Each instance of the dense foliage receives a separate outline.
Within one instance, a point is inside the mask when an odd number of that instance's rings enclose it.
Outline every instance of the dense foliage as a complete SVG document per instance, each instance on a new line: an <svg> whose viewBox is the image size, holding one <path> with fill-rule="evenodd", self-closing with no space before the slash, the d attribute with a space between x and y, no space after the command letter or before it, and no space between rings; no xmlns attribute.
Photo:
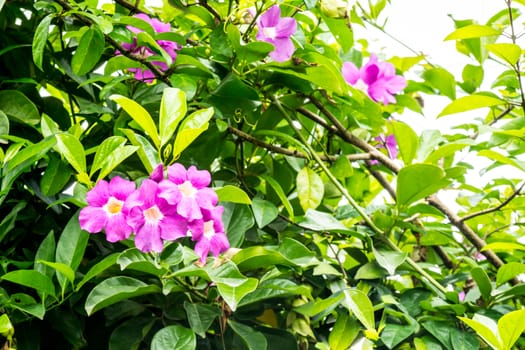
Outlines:
<svg viewBox="0 0 525 350"><path fill-rule="evenodd" d="M422 54L408 50L404 57L369 51L367 27L385 31L383 11L390 1L293 0L273 1L204 1L168 0L154 4L140 1L0 0L0 242L1 246L0 333L5 348L32 349L314 349L525 349L524 283L523 180L506 175L525 172L525 95L522 84L522 49L519 45L525 1L501 0L501 9L485 23L452 18L450 34L444 39L456 42L457 54L469 58L459 77ZM424 99L437 94L447 99L439 118L466 118L453 129L415 131L402 115L424 114ZM490 173L494 169L503 169L482 185L470 182L470 172ZM476 160L491 160L488 167L476 167ZM455 200L440 200L443 194L453 192ZM484 79L489 64L494 81Z"/></svg>

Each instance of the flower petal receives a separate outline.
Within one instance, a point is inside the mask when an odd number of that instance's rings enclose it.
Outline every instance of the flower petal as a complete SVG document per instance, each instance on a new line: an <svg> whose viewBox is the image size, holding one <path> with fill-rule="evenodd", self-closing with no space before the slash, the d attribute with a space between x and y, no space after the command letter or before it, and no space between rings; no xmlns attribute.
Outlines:
<svg viewBox="0 0 525 350"><path fill-rule="evenodd" d="M178 215L171 215L165 216L161 223L161 230L160 235L162 239L167 240L176 240L187 236L188 228L187 221L182 217Z"/></svg>
<svg viewBox="0 0 525 350"><path fill-rule="evenodd" d="M84 230L90 233L97 233L102 231L106 225L108 218L107 213L100 207L96 207L89 206L82 208L79 214L79 219L80 227Z"/></svg>
<svg viewBox="0 0 525 350"><path fill-rule="evenodd" d="M113 216L109 218L105 229L106 235L106 239L110 242L115 242L126 239L130 236L132 232L132 228L127 223L123 214L119 214Z"/></svg>
<svg viewBox="0 0 525 350"><path fill-rule="evenodd" d="M290 17L285 17L280 20L275 29L276 29L276 36L279 38L288 38L295 33L297 29L297 25L296 20Z"/></svg>
<svg viewBox="0 0 525 350"><path fill-rule="evenodd" d="M276 49L270 53L270 57L274 60L278 62L283 62L289 60L295 50L293 43L290 38L277 38L272 41Z"/></svg>
<svg viewBox="0 0 525 350"><path fill-rule="evenodd" d="M356 84L360 77L360 73L359 70L354 63L350 62L344 62L344 63L342 67L342 73L343 77L347 83L352 85Z"/></svg>
<svg viewBox="0 0 525 350"><path fill-rule="evenodd" d="M101 180L86 194L86 199L89 205L95 207L100 207L104 206L107 202L110 196L109 191L109 184L106 180Z"/></svg>
<svg viewBox="0 0 525 350"><path fill-rule="evenodd" d="M176 163L168 167L167 171L169 180L173 182L178 185L184 183L187 179L187 172L185 168L182 164L178 163Z"/></svg>
<svg viewBox="0 0 525 350"><path fill-rule="evenodd" d="M125 201L129 195L135 191L136 187L134 182L124 179L118 176L115 176L110 180L109 185L109 194L120 200Z"/></svg>
<svg viewBox="0 0 525 350"><path fill-rule="evenodd" d="M280 18L281 11L278 5L273 5L264 13L260 16L257 22L260 30L265 27L274 27L278 25Z"/></svg>
<svg viewBox="0 0 525 350"><path fill-rule="evenodd" d="M200 189L209 186L211 182L211 177L210 173L206 170L199 170L194 166L190 166L186 174L187 178L196 189Z"/></svg>
<svg viewBox="0 0 525 350"><path fill-rule="evenodd" d="M160 230L158 226L146 223L135 235L135 244L138 249L146 253L152 251L157 252L161 252L163 248L163 243L160 237Z"/></svg>

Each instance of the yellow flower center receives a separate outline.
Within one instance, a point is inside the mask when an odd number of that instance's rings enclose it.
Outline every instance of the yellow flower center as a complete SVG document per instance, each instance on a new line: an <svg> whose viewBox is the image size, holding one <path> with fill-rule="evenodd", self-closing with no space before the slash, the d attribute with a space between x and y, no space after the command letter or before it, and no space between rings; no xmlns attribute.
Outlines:
<svg viewBox="0 0 525 350"><path fill-rule="evenodd" d="M111 196L108 201L104 206L104 210L109 214L113 215L118 214L120 213L123 205L123 201L119 200L112 196Z"/></svg>
<svg viewBox="0 0 525 350"><path fill-rule="evenodd" d="M211 219L210 221L206 221L203 226L203 233L206 238L211 239L215 234L214 227L214 223Z"/></svg>
<svg viewBox="0 0 525 350"><path fill-rule="evenodd" d="M269 38L271 39L275 39L277 34L276 31L275 27L264 27L263 30L264 35Z"/></svg>
<svg viewBox="0 0 525 350"><path fill-rule="evenodd" d="M163 219L164 215L162 213L156 205L153 206L145 210L144 211L143 213L145 220L151 223L156 223Z"/></svg>
<svg viewBox="0 0 525 350"><path fill-rule="evenodd" d="M195 188L193 186L190 181L185 181L183 184L179 185L178 186L179 191L181 192L183 196L188 197L193 197L196 192L197 192Z"/></svg>

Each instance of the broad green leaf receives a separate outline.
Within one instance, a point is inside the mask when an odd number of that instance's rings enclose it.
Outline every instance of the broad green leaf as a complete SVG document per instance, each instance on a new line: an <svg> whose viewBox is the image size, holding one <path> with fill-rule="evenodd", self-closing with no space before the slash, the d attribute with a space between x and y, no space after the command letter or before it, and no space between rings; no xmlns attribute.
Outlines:
<svg viewBox="0 0 525 350"><path fill-rule="evenodd" d="M311 299L312 288L307 285L298 285L286 279L270 279L262 282L255 290L244 297L239 304L239 306L244 306L256 303L261 303L261 301L270 299L286 297L293 295L307 296L306 297Z"/></svg>
<svg viewBox="0 0 525 350"><path fill-rule="evenodd" d="M35 256L35 260L34 269L39 272L51 278L54 274L54 270L50 267L43 264L38 261L42 260L51 261L54 259L55 255L56 242L55 241L54 232L50 231L46 237L41 243L37 251Z"/></svg>
<svg viewBox="0 0 525 350"><path fill-rule="evenodd" d="M314 209L318 207L321 203L323 199L324 193L324 184L320 176L313 170L308 167L304 167L297 175L296 184L297 182L297 192L301 206L305 212L309 209Z"/></svg>
<svg viewBox="0 0 525 350"><path fill-rule="evenodd" d="M187 109L186 102L186 96L184 92L177 88L164 88L160 108L159 121L160 141L161 147L169 141L175 132L175 130L186 114Z"/></svg>
<svg viewBox="0 0 525 350"><path fill-rule="evenodd" d="M328 337L328 342L330 346L330 350L347 350L353 342L357 336L360 330L359 324L353 319L349 317L346 312L338 312L338 316L331 332Z"/></svg>
<svg viewBox="0 0 525 350"><path fill-rule="evenodd" d="M7 170L10 171L14 170L16 167L24 163L24 162L32 160L35 161L43 157L47 152L50 149L57 143L54 137L50 137L42 140L39 143L33 144L24 148L15 155L12 159L8 161L7 166Z"/></svg>
<svg viewBox="0 0 525 350"><path fill-rule="evenodd" d="M471 270L471 274L477 285L483 298L486 302L490 300L491 298L492 287L491 282L487 274L483 268L479 267L475 267Z"/></svg>
<svg viewBox="0 0 525 350"><path fill-rule="evenodd" d="M373 247L373 252L377 262L380 266L386 269L391 276L394 275L397 268L399 266L406 260L408 253L404 252L389 251L381 250L377 250Z"/></svg>
<svg viewBox="0 0 525 350"><path fill-rule="evenodd" d="M89 235L86 231L83 231L80 227L78 216L79 210L77 213L71 217L61 234L57 244L55 261L58 263L62 263L70 267L74 271L76 271L80 264L84 256L84 253L88 243ZM63 291L67 283L67 279L63 275L59 274L57 276Z"/></svg>
<svg viewBox="0 0 525 350"><path fill-rule="evenodd" d="M91 267L88 271L78 283L75 288L77 292L83 285L109 268L115 265L120 254L121 253L114 253L108 256L103 259Z"/></svg>
<svg viewBox="0 0 525 350"><path fill-rule="evenodd" d="M5 337L7 337L9 341L10 340L14 334L14 328L7 314L5 313L0 316L0 334Z"/></svg>
<svg viewBox="0 0 525 350"><path fill-rule="evenodd" d="M238 267L242 271L248 271L263 268L268 268L277 265L287 265L289 262L284 256L274 249L270 249L270 247L254 246L244 248L235 254L231 259Z"/></svg>
<svg viewBox="0 0 525 350"><path fill-rule="evenodd" d="M253 210L255 220L259 228L261 228L267 225L277 218L279 212L277 207L272 203L263 199L257 197L252 200L252 212Z"/></svg>
<svg viewBox="0 0 525 350"><path fill-rule="evenodd" d="M381 332L381 338L382 342L386 345L388 349L392 349L415 332L416 328L412 325L401 325L397 324L387 323L385 327Z"/></svg>
<svg viewBox="0 0 525 350"><path fill-rule="evenodd" d="M135 278L124 276L114 276L103 281L92 289L87 298L85 304L85 309L88 315L91 315L97 311L123 300L147 294L159 293L160 289L157 285L147 284Z"/></svg>
<svg viewBox="0 0 525 350"><path fill-rule="evenodd" d="M516 250L525 251L525 246L524 244L508 242L494 242L488 244L481 249L482 250L480 251L491 250L498 252L510 252Z"/></svg>
<svg viewBox="0 0 525 350"><path fill-rule="evenodd" d="M72 58L71 67L74 73L78 75L84 75L92 70L101 58L105 45L105 40L104 35L97 26L91 26L84 33L80 39L79 44Z"/></svg>
<svg viewBox="0 0 525 350"><path fill-rule="evenodd" d="M480 151L479 150L478 155L481 156L486 157L502 164L505 164L513 166L520 170L525 171L525 162L523 162L519 160L513 159L515 157L510 156L506 156L501 154L496 151L489 149L484 149Z"/></svg>
<svg viewBox="0 0 525 350"><path fill-rule="evenodd" d="M187 350L196 349L196 337L194 332L190 329L177 325L172 325L161 329L154 335L151 344L151 350L164 350L168 349L179 350Z"/></svg>
<svg viewBox="0 0 525 350"><path fill-rule="evenodd" d="M490 325L485 324L484 320L493 322L487 317L480 315L476 315L478 319L471 319L464 317L457 317L462 321L474 330L477 334L479 336L490 346L494 349L498 350L502 349L498 335L493 332Z"/></svg>
<svg viewBox="0 0 525 350"><path fill-rule="evenodd" d="M42 66L45 48L47 43L47 39L49 34L49 29L51 21L55 15L53 13L44 17L39 23L35 31L32 43L32 54L33 60L36 66L41 70L43 70Z"/></svg>
<svg viewBox="0 0 525 350"><path fill-rule="evenodd" d="M188 321L191 328L195 333L203 338L206 338L206 333L212 324L221 314L219 308L213 305L203 304L190 303L186 301L184 303L184 308L186 312Z"/></svg>
<svg viewBox="0 0 525 350"><path fill-rule="evenodd" d="M16 293L11 295L8 302L6 306L8 307L17 309L23 312L34 316L41 320L43 319L46 312L45 305L41 302L37 302L30 296L26 294L22 293Z"/></svg>
<svg viewBox="0 0 525 350"><path fill-rule="evenodd" d="M442 68L438 67L428 69L423 72L423 78L427 81L442 94L448 97L453 100L456 98L456 82L454 76L448 71Z"/></svg>
<svg viewBox="0 0 525 350"><path fill-rule="evenodd" d="M4 112L0 110L0 136L2 135L9 135L9 120L7 116ZM2 138L0 137L0 142L2 142Z"/></svg>
<svg viewBox="0 0 525 350"><path fill-rule="evenodd" d="M136 248L129 248L120 254L117 260L117 263L120 267L122 271L127 269L139 271L157 276L161 276L168 271L157 264L151 255L145 254Z"/></svg>
<svg viewBox="0 0 525 350"><path fill-rule="evenodd" d="M56 139L56 146L59 152L70 164L79 174L86 173L86 157L85 153L84 148L79 140L74 136L70 134L63 133L55 135Z"/></svg>
<svg viewBox="0 0 525 350"><path fill-rule="evenodd" d="M305 228L310 229L314 231L329 231L347 233L353 232L351 230L333 216L332 214L311 209L306 211L303 221L300 221L300 225Z"/></svg>
<svg viewBox="0 0 525 350"><path fill-rule="evenodd" d="M419 139L417 135L410 126L402 122L394 121L393 120L392 125L393 131L398 145L401 156L405 165L411 164L416 154L417 148L419 143Z"/></svg>
<svg viewBox="0 0 525 350"><path fill-rule="evenodd" d="M516 341L520 338L522 333L525 331L525 309L522 309L510 312L504 315L499 319L498 323L498 327L499 335L501 339L502 343L502 349L508 350L512 349Z"/></svg>
<svg viewBox="0 0 525 350"><path fill-rule="evenodd" d="M5 274L0 277L0 279L35 289L39 292L44 293L48 295L55 296L55 288L51 279L47 276L35 270L15 270Z"/></svg>
<svg viewBox="0 0 525 350"><path fill-rule="evenodd" d="M255 223L253 214L248 205L242 204L238 204L226 202L223 205L225 209L223 215L223 222L228 239L232 247L240 247L244 240L245 234Z"/></svg>
<svg viewBox="0 0 525 350"><path fill-rule="evenodd" d="M144 167L150 174L156 166L161 163L160 157L157 150L154 147L146 138L136 133L129 129L120 129L126 136L130 141L132 145L139 147L137 153Z"/></svg>
<svg viewBox="0 0 525 350"><path fill-rule="evenodd" d="M287 211L290 218L292 221L294 218L294 214L292 206L281 186L276 180L271 177L266 175L262 175L261 178L265 180L267 184L269 184L275 192L283 204L283 205Z"/></svg>
<svg viewBox="0 0 525 350"><path fill-rule="evenodd" d="M315 256L315 253L310 250L304 245L298 241L289 237L285 237L279 245L278 250L286 259L301 267L305 267L319 263Z"/></svg>
<svg viewBox="0 0 525 350"><path fill-rule="evenodd" d="M132 317L123 322L113 330L109 339L108 350L139 350L141 343L153 326L156 320L152 317L145 316L143 317Z"/></svg>
<svg viewBox="0 0 525 350"><path fill-rule="evenodd" d="M511 65L514 66L518 61L520 59L522 50L519 45L508 43L496 43L494 44L487 44L486 46L489 51L498 57L502 59Z"/></svg>
<svg viewBox="0 0 525 350"><path fill-rule="evenodd" d="M312 317L319 314L323 312L330 312L334 309L341 303L344 298L344 293L337 293L331 295L325 299L318 299L299 306L294 308L293 310L299 313L308 317Z"/></svg>
<svg viewBox="0 0 525 350"><path fill-rule="evenodd" d="M232 329L241 339L244 344L248 350L267 350L267 341L263 334L250 327L240 323L234 321L230 319L228 320L228 324Z"/></svg>
<svg viewBox="0 0 525 350"><path fill-rule="evenodd" d="M398 175L397 188L397 197L399 206L405 206L434 193L438 190L444 187L449 183L445 178L445 172L439 167L429 164L415 164L402 168Z"/></svg>
<svg viewBox="0 0 525 350"><path fill-rule="evenodd" d="M345 295L344 301L346 306L349 310L363 325L367 330L371 331L375 331L375 321L373 304L365 293L358 289L348 289L343 291L344 297Z"/></svg>
<svg viewBox="0 0 525 350"><path fill-rule="evenodd" d="M214 113L213 107L195 111L187 117L184 120L181 124L176 136L173 148L173 155L175 159L201 134L208 129L209 121L212 117Z"/></svg>
<svg viewBox="0 0 525 350"><path fill-rule="evenodd" d="M46 261L42 260L38 260L37 262L48 266L52 268L61 274L73 285L75 277L75 272L68 265L61 263Z"/></svg>
<svg viewBox="0 0 525 350"><path fill-rule="evenodd" d="M151 139L158 150L160 147L160 137L155 124L150 114L141 105L134 101L124 96L118 95L111 95L109 98L119 104L125 111L142 129Z"/></svg>
<svg viewBox="0 0 525 350"><path fill-rule="evenodd" d="M421 323L424 328L444 345L446 349L456 350L457 349L479 349L479 342L475 336L471 332L467 332L459 329L452 323L449 321L437 321L432 320Z"/></svg>
<svg viewBox="0 0 525 350"><path fill-rule="evenodd" d="M501 31L489 26L475 24L471 24L460 28L451 33L444 39L445 41L450 40L460 40L465 39L478 38L486 36L497 36L501 34Z"/></svg>
<svg viewBox="0 0 525 350"><path fill-rule="evenodd" d="M0 93L0 109L9 117L21 123L32 125L37 125L41 119L39 111L36 105L23 93L17 90L2 90Z"/></svg>
<svg viewBox="0 0 525 350"><path fill-rule="evenodd" d="M73 174L73 173L68 163L64 161L58 156L54 153L50 153L52 154L48 154L49 159L48 164L42 177L40 181L40 186L42 191L44 195L49 196L53 196L63 190L67 184Z"/></svg>
<svg viewBox="0 0 525 350"><path fill-rule="evenodd" d="M227 185L219 188L214 188L214 189L218 196L219 201L225 202L229 202L243 204L252 204L251 200L247 194L242 189L237 186Z"/></svg>
<svg viewBox="0 0 525 350"><path fill-rule="evenodd" d="M354 41L354 36L352 28L349 26L349 22L347 18L331 18L321 13L321 16L339 45L341 46L343 52L348 52L353 45ZM325 1L321 1L322 5Z"/></svg>
<svg viewBox="0 0 525 350"><path fill-rule="evenodd" d="M269 53L274 50L274 46L268 43L260 41L250 42L245 45L240 46L237 51L238 58L242 63L249 64L263 59L267 57Z"/></svg>
<svg viewBox="0 0 525 350"><path fill-rule="evenodd" d="M525 274L525 264L516 262L510 262L500 267L497 272L496 285L498 286L512 279L520 274Z"/></svg>
<svg viewBox="0 0 525 350"><path fill-rule="evenodd" d="M97 170L101 169L103 164L110 155L114 152L120 151L120 148L126 143L126 139L120 136L111 136L103 140L102 143L96 147L96 151L94 159L91 167L90 174L91 177Z"/></svg>
<svg viewBox="0 0 525 350"><path fill-rule="evenodd" d="M469 95L457 99L453 101L442 110L438 116L439 117L452 114L464 112L485 107L491 107L505 104L506 102L498 98L484 95Z"/></svg>

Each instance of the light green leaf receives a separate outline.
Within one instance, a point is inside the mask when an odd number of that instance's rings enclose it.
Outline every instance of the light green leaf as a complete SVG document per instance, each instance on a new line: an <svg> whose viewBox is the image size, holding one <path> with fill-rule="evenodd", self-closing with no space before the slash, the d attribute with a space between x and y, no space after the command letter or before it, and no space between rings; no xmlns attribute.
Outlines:
<svg viewBox="0 0 525 350"><path fill-rule="evenodd" d="M40 22L35 30L35 32L32 43L32 54L33 60L36 66L41 70L43 70L42 66L43 62L43 58L49 32L49 29L51 21L56 14L52 13L44 17Z"/></svg>
<svg viewBox="0 0 525 350"><path fill-rule="evenodd" d="M299 306L294 308L293 310L299 313L308 317L312 317L319 314L323 312L329 312L337 307L341 302L344 298L344 293L337 293L331 295L325 299L318 299Z"/></svg>
<svg viewBox="0 0 525 350"><path fill-rule="evenodd" d="M174 158L177 158L198 136L208 129L209 121L212 117L214 113L213 107L211 107L206 109L198 110L189 115L182 123L176 136L173 151Z"/></svg>
<svg viewBox="0 0 525 350"><path fill-rule="evenodd" d="M484 95L469 95L457 99L453 101L442 110L438 117L458 113L464 112L485 107L491 107L505 104L506 102L498 98Z"/></svg>
<svg viewBox="0 0 525 350"><path fill-rule="evenodd" d="M154 335L151 344L151 350L165 350L169 349L178 350L189 350L196 349L196 337L194 332L190 329L177 325L172 325L161 329Z"/></svg>
<svg viewBox="0 0 525 350"><path fill-rule="evenodd" d="M516 262L510 262L500 267L497 272L496 285L498 286L512 279L520 274L525 274L525 264Z"/></svg>
<svg viewBox="0 0 525 350"><path fill-rule="evenodd" d="M139 271L157 276L161 276L167 272L166 269L161 268L150 255L145 254L136 248L129 248L120 254L117 260L117 263L120 267L122 271L127 269Z"/></svg>
<svg viewBox="0 0 525 350"><path fill-rule="evenodd" d="M119 104L128 114L142 129L151 139L158 150L160 147L160 140L157 128L150 114L140 105L136 102L124 96L118 95L111 95L109 98Z"/></svg>
<svg viewBox="0 0 525 350"><path fill-rule="evenodd" d="M324 193L324 184L320 176L314 171L308 167L304 167L304 168L300 170L297 176L297 192L301 206L304 211L317 208L321 203L323 199Z"/></svg>
<svg viewBox="0 0 525 350"><path fill-rule="evenodd" d="M498 252L507 252L517 250L525 251L525 246L524 244L508 242L494 242L488 244L481 249L481 251L490 250L492 250Z"/></svg>
<svg viewBox="0 0 525 350"><path fill-rule="evenodd" d="M419 143L419 139L417 135L410 126L402 122L392 121L392 126L394 133L399 149L402 158L405 165L409 165L415 157L417 149Z"/></svg>
<svg viewBox="0 0 525 350"><path fill-rule="evenodd" d="M39 292L44 293L48 295L55 296L55 288L51 279L47 276L35 270L15 270L5 274L0 277L0 279L35 289Z"/></svg>
<svg viewBox="0 0 525 350"><path fill-rule="evenodd" d="M79 174L86 172L86 157L85 153L84 148L79 140L74 136L70 134L63 133L55 135L57 141L56 146L59 152L70 164Z"/></svg>
<svg viewBox="0 0 525 350"><path fill-rule="evenodd" d="M136 34L137 44L139 46L148 46L155 51L161 55L163 59L169 67L172 63L172 59L170 55L164 50L150 34L146 32L140 32Z"/></svg>
<svg viewBox="0 0 525 350"><path fill-rule="evenodd" d="M471 274L477 285L484 300L486 301L490 300L491 296L492 288L491 282L487 274L483 268L479 267L475 267L471 270Z"/></svg>
<svg viewBox="0 0 525 350"><path fill-rule="evenodd" d="M428 69L423 72L423 78L430 83L430 85L439 90L440 93L448 97L453 100L456 98L456 82L454 76L448 71L442 68L438 67Z"/></svg>
<svg viewBox="0 0 525 350"><path fill-rule="evenodd" d="M92 26L86 30L81 37L77 48L73 56L71 63L71 67L74 73L78 75L84 75L92 70L98 62L102 55L105 45L105 40L104 35L97 26Z"/></svg>
<svg viewBox="0 0 525 350"><path fill-rule="evenodd" d="M230 319L228 320L228 324L232 329L241 339L244 344L248 350L267 350L267 341L263 334L246 325L236 322Z"/></svg>
<svg viewBox="0 0 525 350"><path fill-rule="evenodd" d="M54 274L54 270L38 261L43 260L49 261L53 260L55 256L55 251L56 245L55 241L54 232L50 231L46 237L41 243L37 251L35 256L35 260L34 269L39 272L51 278Z"/></svg>
<svg viewBox="0 0 525 350"><path fill-rule="evenodd" d="M91 315L97 311L123 300L142 295L160 292L160 288L155 285L145 283L135 278L124 276L113 276L101 282L101 283L94 287L87 297L85 304L85 309L88 315Z"/></svg>
<svg viewBox="0 0 525 350"><path fill-rule="evenodd" d="M522 49L518 45L509 43L497 43L493 44L487 44L486 47L489 51L513 66L517 63L521 56Z"/></svg>
<svg viewBox="0 0 525 350"><path fill-rule="evenodd" d="M156 166L161 163L160 157L157 150L154 147L146 138L136 133L129 129L120 129L126 136L130 141L132 145L139 147L137 150L137 154L148 173L151 173Z"/></svg>
<svg viewBox="0 0 525 350"><path fill-rule="evenodd" d="M464 317L457 317L462 321L470 327L491 347L496 350L501 350L502 348L500 344L500 340L498 339L498 335L494 333L491 329L492 327L481 321L486 320L491 321L489 318L481 315L475 315L478 316L482 316L475 319L471 319Z"/></svg>
<svg viewBox="0 0 525 350"><path fill-rule="evenodd" d="M41 119L39 111L35 104L23 93L17 90L2 90L0 93L0 109L9 117L21 123L32 125L37 125Z"/></svg>
<svg viewBox="0 0 525 350"><path fill-rule="evenodd" d="M525 331L525 309L522 309L510 312L501 317L498 322L498 327L499 335L501 339L503 345L502 349L507 350L511 350L516 341L520 338L521 334Z"/></svg>
<svg viewBox="0 0 525 350"><path fill-rule="evenodd" d="M408 254L405 252L388 251L382 250L377 250L373 247L373 252L377 262L380 266L386 269L390 275L394 275L397 268L399 266L406 260Z"/></svg>
<svg viewBox="0 0 525 350"><path fill-rule="evenodd" d="M444 39L445 41L450 40L460 40L465 39L478 38L486 36L496 36L501 34L501 31L489 26L475 24L471 24L460 28L451 33Z"/></svg>
<svg viewBox="0 0 525 350"><path fill-rule="evenodd" d="M281 186L276 180L271 177L266 175L262 175L261 178L265 180L267 184L269 184L275 192L283 204L283 205L287 211L290 218L292 221L294 218L294 214L292 206Z"/></svg>
<svg viewBox="0 0 525 350"><path fill-rule="evenodd" d="M328 337L328 342L330 346L330 350L347 350L355 339L359 333L360 329L359 325L354 319L350 318L348 314L344 311L345 312L338 312L338 316L331 332Z"/></svg>
<svg viewBox="0 0 525 350"><path fill-rule="evenodd" d="M505 164L513 166L520 170L525 171L525 163L521 161L514 159L510 156L506 156L499 153L490 149L485 149L480 151L479 150L478 155L481 156L486 157L502 164Z"/></svg>
<svg viewBox="0 0 525 350"><path fill-rule="evenodd" d="M434 193L438 190L446 186L449 182L445 177L445 172L439 167L429 164L414 164L401 169L398 176L397 186L398 206L405 206Z"/></svg>
<svg viewBox="0 0 525 350"><path fill-rule="evenodd" d="M161 146L165 145L171 138L175 132L175 130L186 114L187 109L186 102L186 96L184 92L177 88L164 88L160 109L159 120L160 140Z"/></svg>
<svg viewBox="0 0 525 350"><path fill-rule="evenodd" d="M59 263L41 260L38 260L37 262L48 266L59 272L61 274L73 285L73 284L75 277L75 272L67 265L63 263Z"/></svg>
<svg viewBox="0 0 525 350"><path fill-rule="evenodd" d="M96 264L91 267L88 271L83 277L77 285L75 290L78 291L84 284L88 282L92 279L112 266L115 265L120 254L121 253L114 253L108 256L107 256Z"/></svg>
<svg viewBox="0 0 525 350"><path fill-rule="evenodd" d="M51 138L46 138L39 142L40 143L33 144L24 148L15 155L12 159L7 162L7 170L10 171L15 169L15 168L23 163L32 159L37 160L43 157L47 151L53 147L56 143L55 137L49 137Z"/></svg>
<svg viewBox="0 0 525 350"><path fill-rule="evenodd" d="M231 185L227 185L219 188L214 188L214 189L218 196L219 201L228 202L238 203L243 204L251 204L251 200L244 190L236 186Z"/></svg>
<svg viewBox="0 0 525 350"><path fill-rule="evenodd" d="M277 218L279 211L277 207L272 203L257 197L252 200L252 212L253 210L255 220L259 228L261 228L267 225Z"/></svg>
<svg viewBox="0 0 525 350"><path fill-rule="evenodd" d="M344 301L346 306L353 315L364 325L367 330L374 331L375 329L375 322L373 304L365 293L360 290L356 289L348 289L343 291L345 297Z"/></svg>
<svg viewBox="0 0 525 350"><path fill-rule="evenodd" d="M6 305L12 308L17 309L23 312L36 317L41 320L43 319L46 311L44 304L40 302L38 303L30 296L26 294L22 293L16 293L11 295L9 301Z"/></svg>

